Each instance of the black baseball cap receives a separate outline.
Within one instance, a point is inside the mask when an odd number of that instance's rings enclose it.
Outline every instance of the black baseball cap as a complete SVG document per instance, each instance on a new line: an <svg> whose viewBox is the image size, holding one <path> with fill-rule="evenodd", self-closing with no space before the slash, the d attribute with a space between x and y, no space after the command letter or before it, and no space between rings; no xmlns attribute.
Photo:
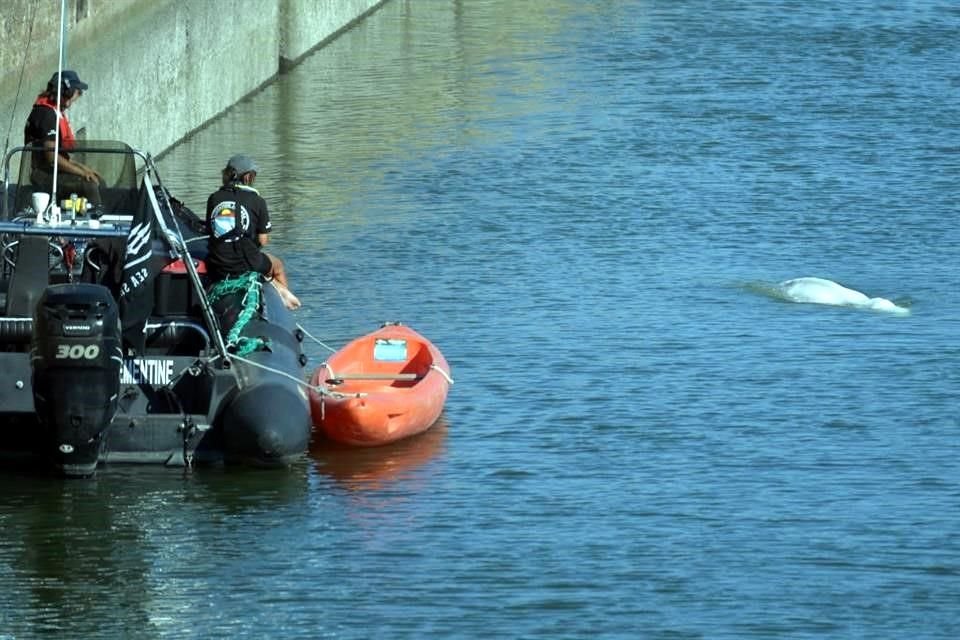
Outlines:
<svg viewBox="0 0 960 640"><path fill-rule="evenodd" d="M82 81L79 77L76 71L70 70L63 70L62 73L54 73L49 81L48 85L54 87L58 84L58 78L62 78L64 86L68 89L76 88L84 91L88 89L88 84Z"/></svg>

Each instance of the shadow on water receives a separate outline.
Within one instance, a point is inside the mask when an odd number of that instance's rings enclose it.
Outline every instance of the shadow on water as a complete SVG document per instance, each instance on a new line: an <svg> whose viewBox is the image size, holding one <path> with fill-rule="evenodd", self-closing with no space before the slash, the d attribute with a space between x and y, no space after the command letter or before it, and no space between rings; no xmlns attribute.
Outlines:
<svg viewBox="0 0 960 640"><path fill-rule="evenodd" d="M142 549L146 541L141 519L130 512L142 496L130 496L114 483L102 478L74 481L45 476L4 474L0 482L9 485L0 499L5 541L0 550L0 564L9 567L11 584L5 586L0 608L29 613L29 619L3 620L5 629L17 637L22 633L32 636L58 635L66 630L89 637L102 633L104 621L96 611L126 611L125 620L113 632L123 634L148 625L148 616L141 603L149 566Z"/></svg>
<svg viewBox="0 0 960 640"><path fill-rule="evenodd" d="M325 440L313 442L310 453L316 472L332 479L345 488L351 490L375 490L397 481L436 458L443 452L449 424L442 414L437 423L423 433L386 446L362 448L341 445Z"/></svg>
<svg viewBox="0 0 960 640"><path fill-rule="evenodd" d="M263 470L212 468L189 472L169 468L134 466L109 466L99 469L95 477L81 480L11 471L0 473L0 523L5 535L0 547L0 565L5 575L0 581L0 628L14 637L159 637L152 610L162 594L157 592L157 566L175 557L203 557L201 538L214 535L214 525L243 514L275 511L305 499L308 490L306 462L292 468ZM3 611L18 611L17 619L7 619Z"/></svg>

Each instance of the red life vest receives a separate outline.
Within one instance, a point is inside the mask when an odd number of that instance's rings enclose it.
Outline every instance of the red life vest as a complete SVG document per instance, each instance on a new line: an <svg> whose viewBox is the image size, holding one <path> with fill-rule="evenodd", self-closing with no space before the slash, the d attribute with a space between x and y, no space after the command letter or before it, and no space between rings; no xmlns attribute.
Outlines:
<svg viewBox="0 0 960 640"><path fill-rule="evenodd" d="M58 116L59 139L60 149L69 151L74 148L76 141L75 137L68 119L66 113L59 110L54 102L42 94L37 99L33 106L43 106L52 109Z"/></svg>

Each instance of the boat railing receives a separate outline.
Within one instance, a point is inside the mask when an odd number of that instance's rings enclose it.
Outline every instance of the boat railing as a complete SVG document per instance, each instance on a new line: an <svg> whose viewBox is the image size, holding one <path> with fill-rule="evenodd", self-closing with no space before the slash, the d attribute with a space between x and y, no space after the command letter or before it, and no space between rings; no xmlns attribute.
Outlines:
<svg viewBox="0 0 960 640"><path fill-rule="evenodd" d="M204 351L210 353L212 341L209 333L203 325L189 320L166 320L164 321L147 323L144 330L147 335L152 346L158 348L171 347L180 342L187 340L189 334L195 335L202 341ZM33 318L29 316L21 317L0 317L0 341L9 344L29 344L33 337Z"/></svg>
<svg viewBox="0 0 960 640"><path fill-rule="evenodd" d="M217 353L226 361L229 355L221 330L219 322L210 302L187 243L182 233L166 189L163 185L152 156L146 155L146 168L143 179L146 193L152 206L154 218L175 258L182 260L191 283L199 299L204 320L215 345ZM150 174L155 177L158 188L153 189Z"/></svg>
<svg viewBox="0 0 960 640"><path fill-rule="evenodd" d="M60 224L38 223L32 217L26 216L10 221L0 221L0 279L8 280L16 268L21 246L26 237L41 237L46 239L47 249L47 268L53 282L62 277L66 280L79 276L84 266L86 247L89 241L96 238L109 238L126 239L128 228L113 222L102 223L92 220L72 221ZM75 252L75 258L68 259L66 251L68 247Z"/></svg>
<svg viewBox="0 0 960 640"><path fill-rule="evenodd" d="M16 246L14 238L21 236L45 236L49 238L125 238L137 203L138 178L147 164L148 155L119 141L92 141L79 144L71 150L71 154L84 155L89 154L105 159L97 162L91 162L104 176L104 199L108 206L90 214L68 219L65 214L60 220L51 220L40 215L32 209L31 195L42 187L34 183L31 177L32 169L31 154L48 151L42 147L27 145L13 147L3 156L3 196L0 202L0 231L5 259L12 258L9 247ZM16 183L11 178L11 162L18 154L22 157ZM139 158L141 168L137 168Z"/></svg>
<svg viewBox="0 0 960 640"><path fill-rule="evenodd" d="M185 320L167 320L159 322L149 322L145 325L144 332L154 341L158 340L162 343L170 343L178 341L184 337L184 331L194 333L200 337L203 341L205 351L210 352L211 342L210 334L204 326L196 322Z"/></svg>
<svg viewBox="0 0 960 640"><path fill-rule="evenodd" d="M70 154L80 158L99 172L102 178L101 188L102 212L106 214L130 214L136 203L138 177L142 175L147 164L148 154L133 148L123 142L106 140L102 141L82 141L70 150ZM34 179L33 154L50 151L43 147L31 145L13 147L3 156L3 197L0 208L0 220L7 221L17 214L30 210L31 196L36 191L49 191L50 186L36 183ZM11 162L19 154L20 160L16 180L12 180ZM54 196L51 204L59 204Z"/></svg>

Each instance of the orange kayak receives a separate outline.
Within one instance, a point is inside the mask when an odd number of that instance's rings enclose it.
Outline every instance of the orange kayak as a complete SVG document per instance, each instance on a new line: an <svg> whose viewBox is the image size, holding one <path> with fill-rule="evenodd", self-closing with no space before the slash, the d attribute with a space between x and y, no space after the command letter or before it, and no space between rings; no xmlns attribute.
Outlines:
<svg viewBox="0 0 960 640"><path fill-rule="evenodd" d="M373 446L387 444L427 430L440 417L451 383L450 368L440 351L428 340L409 327L397 324L388 324L373 332L354 340L328 358L313 374L310 384L321 391L310 390L310 402L314 428L332 441L359 446Z"/></svg>

